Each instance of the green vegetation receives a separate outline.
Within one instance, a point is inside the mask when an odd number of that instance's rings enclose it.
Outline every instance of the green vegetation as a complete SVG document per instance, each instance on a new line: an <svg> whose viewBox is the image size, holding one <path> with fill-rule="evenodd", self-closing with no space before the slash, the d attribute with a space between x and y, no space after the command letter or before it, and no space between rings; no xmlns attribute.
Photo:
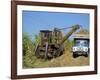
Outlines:
<svg viewBox="0 0 100 80"><path fill-rule="evenodd" d="M36 44L39 43L40 39L38 35L34 35L33 36L35 36L35 40L33 41L31 37L32 37L32 34L31 36L27 34L29 33L23 33L23 67L33 67L33 63L34 64L36 59L34 51L35 49Z"/></svg>
<svg viewBox="0 0 100 80"><path fill-rule="evenodd" d="M74 43L74 41L72 40L67 39L69 40L65 41L65 50L71 51L72 47Z"/></svg>

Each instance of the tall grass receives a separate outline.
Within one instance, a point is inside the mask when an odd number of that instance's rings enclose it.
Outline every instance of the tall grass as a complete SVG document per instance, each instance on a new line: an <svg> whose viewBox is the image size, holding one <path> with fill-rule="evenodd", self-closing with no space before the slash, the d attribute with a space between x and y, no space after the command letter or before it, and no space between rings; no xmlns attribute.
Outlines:
<svg viewBox="0 0 100 80"><path fill-rule="evenodd" d="M74 43L74 41L69 39L67 40L66 40L64 44L65 44L65 50L72 51L72 47Z"/></svg>
<svg viewBox="0 0 100 80"><path fill-rule="evenodd" d="M33 65L35 62L36 58L34 54L36 53L34 53L35 47L37 44L38 42L39 44L40 39L38 35L30 35L27 33L23 33L23 39L22 37L23 41L23 67L34 67L34 65ZM35 36L34 40L33 41L32 37Z"/></svg>

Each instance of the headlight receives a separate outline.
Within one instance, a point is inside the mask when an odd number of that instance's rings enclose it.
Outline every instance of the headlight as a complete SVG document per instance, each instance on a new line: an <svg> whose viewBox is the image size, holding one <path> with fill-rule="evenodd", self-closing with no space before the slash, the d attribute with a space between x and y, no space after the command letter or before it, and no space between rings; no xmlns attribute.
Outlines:
<svg viewBox="0 0 100 80"><path fill-rule="evenodd" d="M78 48L77 47L73 47L73 52L78 51Z"/></svg>
<svg viewBox="0 0 100 80"><path fill-rule="evenodd" d="M87 52L88 50L88 48L84 48L84 51Z"/></svg>

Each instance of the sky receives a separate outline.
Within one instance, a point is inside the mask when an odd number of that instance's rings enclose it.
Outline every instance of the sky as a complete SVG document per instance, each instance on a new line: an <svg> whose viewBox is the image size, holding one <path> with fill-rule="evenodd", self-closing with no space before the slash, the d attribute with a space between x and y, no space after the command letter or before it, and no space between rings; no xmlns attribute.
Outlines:
<svg viewBox="0 0 100 80"><path fill-rule="evenodd" d="M23 10L22 15L22 28L23 32L25 32L31 35L32 34L39 34L39 31L42 30L53 30L55 27L61 29L59 28L64 28L71 27L73 25L78 24L82 26L82 28L89 30L89 23L90 19L89 21L90 17L89 14L85 13L75 13L59 12L53 12L37 11L29 11ZM65 30L67 31L63 30L67 33L69 30Z"/></svg>

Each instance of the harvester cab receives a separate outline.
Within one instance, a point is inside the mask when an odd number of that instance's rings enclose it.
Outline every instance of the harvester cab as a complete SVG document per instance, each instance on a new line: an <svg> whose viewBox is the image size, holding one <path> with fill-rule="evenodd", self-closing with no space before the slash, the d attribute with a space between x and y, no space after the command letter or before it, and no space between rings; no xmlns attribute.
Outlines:
<svg viewBox="0 0 100 80"><path fill-rule="evenodd" d="M41 42L40 42L42 46L45 46L47 42L49 43L53 42L50 40L52 40L51 36L52 38L52 31L48 30L41 30L40 32L40 36Z"/></svg>

